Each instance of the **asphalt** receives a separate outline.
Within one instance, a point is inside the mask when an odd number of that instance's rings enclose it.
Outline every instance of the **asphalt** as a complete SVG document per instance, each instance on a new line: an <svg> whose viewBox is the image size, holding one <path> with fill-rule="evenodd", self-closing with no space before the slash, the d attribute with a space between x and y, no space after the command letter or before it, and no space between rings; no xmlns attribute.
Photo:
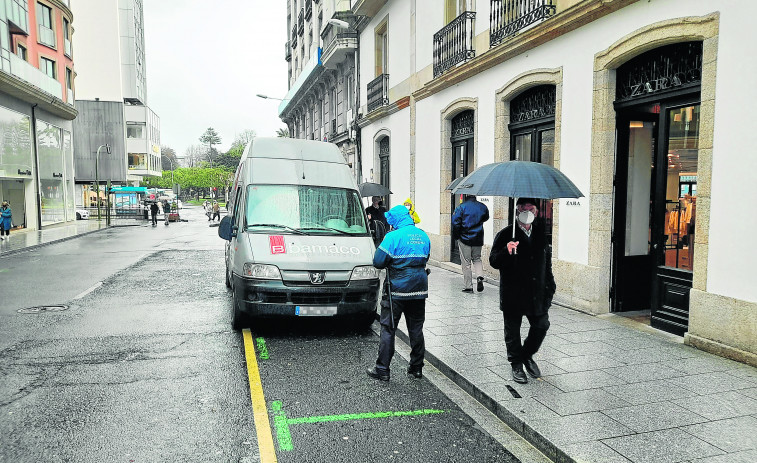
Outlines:
<svg viewBox="0 0 757 463"><path fill-rule="evenodd" d="M461 294L462 276L437 267L431 273L425 329L427 361L555 462L665 462L732 463L757 461L757 369L683 345L680 338L610 317L598 317L557 306L550 308L551 328L540 352L535 357L545 375L523 386L512 381L503 340L503 322L498 307L498 287L486 283L484 293ZM182 237L166 230L153 230L153 238L162 233L162 239L140 247L154 249L172 240L171 248L182 248ZM114 312L111 319L103 321L114 335L128 329L129 317ZM163 297L178 315L183 300L171 301L166 285L146 280L144 285L155 285L156 297ZM12 271L14 255L0 261L0 271ZM124 404L139 400L140 390L126 394ZM71 411L52 400L50 405L62 416ZM26 291L30 306L39 291L19 288L14 291ZM97 398L95 389L88 391L84 380L80 394ZM26 417L18 423L43 423L42 417ZM204 280L207 269L197 269L197 280ZM56 373L42 364L39 375ZM407 339L404 323L400 323L400 337ZM219 250L218 242L208 242L208 249ZM117 361L130 359L123 353L112 357ZM22 256L34 259L43 249ZM152 321L160 327L162 317L155 316ZM58 288L65 293L82 289ZM74 253L79 240L70 241ZM0 316L12 308L3 305ZM12 332L0 329L5 339ZM524 319L523 335L529 326ZM40 344L35 349L51 348ZM83 279L96 284L95 278Z"/></svg>

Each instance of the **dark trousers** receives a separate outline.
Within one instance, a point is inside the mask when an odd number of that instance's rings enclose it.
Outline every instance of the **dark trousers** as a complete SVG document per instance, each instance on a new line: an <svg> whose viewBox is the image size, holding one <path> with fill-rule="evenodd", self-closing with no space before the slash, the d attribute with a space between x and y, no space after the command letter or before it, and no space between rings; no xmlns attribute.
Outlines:
<svg viewBox="0 0 757 463"><path fill-rule="evenodd" d="M215 220L217 217L220 222L220 212L218 211L214 212L213 211L212 220Z"/></svg>
<svg viewBox="0 0 757 463"><path fill-rule="evenodd" d="M4 236L9 236L10 230L10 228L5 229L1 224L0 227L0 236L6 235Z"/></svg>
<svg viewBox="0 0 757 463"><path fill-rule="evenodd" d="M157 213L151 213L151 219L153 224L157 224Z"/></svg>
<svg viewBox="0 0 757 463"><path fill-rule="evenodd" d="M530 325L529 332L524 342L521 345L521 336L520 331L523 315L513 315L504 313L504 331L507 354L508 361L513 364L522 364L524 360L532 357L539 349L545 337L550 325L547 312L541 315L526 315Z"/></svg>
<svg viewBox="0 0 757 463"><path fill-rule="evenodd" d="M410 359L410 369L422 369L425 352L425 345L423 333L423 326L425 319L425 299L412 299L410 300L393 300L393 308L391 312L388 303L382 302L382 306L380 319L381 331L378 357L376 363L376 370L389 373L391 360L395 351L395 336L397 327L403 313L405 314L411 348ZM395 319L392 325L392 311Z"/></svg>

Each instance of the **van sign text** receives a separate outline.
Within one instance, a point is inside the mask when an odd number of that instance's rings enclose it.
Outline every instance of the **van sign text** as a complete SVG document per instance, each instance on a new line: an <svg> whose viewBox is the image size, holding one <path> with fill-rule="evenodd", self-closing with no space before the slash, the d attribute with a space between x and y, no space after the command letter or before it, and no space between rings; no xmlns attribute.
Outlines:
<svg viewBox="0 0 757 463"><path fill-rule="evenodd" d="M269 236L270 251L272 255L279 254L286 254L286 248L285 244L284 237L280 235L276 235L274 236Z"/></svg>

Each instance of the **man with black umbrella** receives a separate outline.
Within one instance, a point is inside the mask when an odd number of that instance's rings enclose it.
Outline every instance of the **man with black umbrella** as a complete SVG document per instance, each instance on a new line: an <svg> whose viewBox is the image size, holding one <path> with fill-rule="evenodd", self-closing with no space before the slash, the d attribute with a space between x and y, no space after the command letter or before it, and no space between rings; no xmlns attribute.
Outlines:
<svg viewBox="0 0 757 463"><path fill-rule="evenodd" d="M500 271L500 305L504 318L504 330L508 361L512 364L512 379L520 384L528 382L523 366L532 378L538 378L542 375L533 357L541 345L550 326L548 312L556 288L551 263L551 246L547 242L543 223L538 219L538 201L530 198L518 198L516 205L516 223L507 227L498 233L494 240L489 259L490 265ZM528 335L522 344L520 330L523 315L528 319L530 327Z"/></svg>

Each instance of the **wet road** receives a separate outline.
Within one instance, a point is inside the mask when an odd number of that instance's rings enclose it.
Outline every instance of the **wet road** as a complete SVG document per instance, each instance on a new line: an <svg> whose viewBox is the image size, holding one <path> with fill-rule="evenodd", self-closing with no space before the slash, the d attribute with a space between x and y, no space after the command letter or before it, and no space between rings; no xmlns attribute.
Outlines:
<svg viewBox="0 0 757 463"><path fill-rule="evenodd" d="M223 284L223 243L197 210L187 210L188 223L115 229L0 259L0 462L93 462L112 461L137 462L170 461L247 462L270 461L260 454L242 333L230 330L230 297ZM269 416L276 457L282 462L307 461L518 461L428 379L416 380L401 375L408 363L395 356L392 381L382 384L366 377L363 370L374 362L378 338L371 330L355 331L346 327L311 323L253 330L266 411ZM17 310L42 304L68 304L65 311L22 314Z"/></svg>

